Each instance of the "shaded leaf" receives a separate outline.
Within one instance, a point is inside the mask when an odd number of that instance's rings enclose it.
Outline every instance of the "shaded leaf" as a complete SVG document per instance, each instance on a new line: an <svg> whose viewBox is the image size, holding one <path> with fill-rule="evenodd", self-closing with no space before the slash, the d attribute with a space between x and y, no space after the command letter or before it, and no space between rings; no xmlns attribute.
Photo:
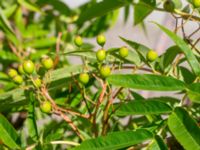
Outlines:
<svg viewBox="0 0 200 150"><path fill-rule="evenodd" d="M186 67L180 66L179 68L180 70L180 74L183 79L184 82L188 84L191 84L196 78L195 73L194 75L191 71L190 73L190 69L189 71Z"/></svg>
<svg viewBox="0 0 200 150"><path fill-rule="evenodd" d="M29 10L37 12L41 12L39 8L34 4L31 3L26 0L18 0L18 3L23 6Z"/></svg>
<svg viewBox="0 0 200 150"><path fill-rule="evenodd" d="M79 17L79 19L77 21L78 24L81 24L88 20L90 20L96 17L99 17L104 15L123 6L125 6L128 2L129 1L113 0L104 0L98 3L93 4L91 7L87 8L87 10L84 10Z"/></svg>
<svg viewBox="0 0 200 150"><path fill-rule="evenodd" d="M126 39L122 37L120 37L121 39L131 47L138 53L140 57L143 62L147 63L146 58L146 56L148 52L148 51L151 49L147 47L142 44L129 40Z"/></svg>
<svg viewBox="0 0 200 150"><path fill-rule="evenodd" d="M142 22L143 22L144 19L153 11L156 4L156 1L154 0L148 1L150 0L140 0L138 4L135 5L134 10L134 24L136 25Z"/></svg>
<svg viewBox="0 0 200 150"><path fill-rule="evenodd" d="M194 83L188 86L188 88L189 90L187 92L188 96L190 99L191 100L194 102L199 103L200 103L200 83Z"/></svg>
<svg viewBox="0 0 200 150"><path fill-rule="evenodd" d="M167 68L168 67L172 64L178 53L179 54L181 52L179 47L177 46L173 46L169 47L166 51L161 57L160 61L160 65L163 70L166 70Z"/></svg>
<svg viewBox="0 0 200 150"><path fill-rule="evenodd" d="M197 59L193 53L191 49L188 45L182 38L178 36L174 33L168 29L163 26L160 25L156 23L162 31L163 30L177 45L178 47L179 45L180 50L184 53L186 58L192 69L196 75L200 75L200 65Z"/></svg>
<svg viewBox="0 0 200 150"><path fill-rule="evenodd" d="M162 138L160 136L156 135L154 140L153 141L153 142L150 146L148 150L168 150L167 146L164 142Z"/></svg>
<svg viewBox="0 0 200 150"><path fill-rule="evenodd" d="M200 148L200 129L195 121L191 118L187 112L187 111L182 108L177 107L174 111L170 116L168 120L168 125L170 130L175 137L182 146L187 150L199 150Z"/></svg>
<svg viewBox="0 0 200 150"><path fill-rule="evenodd" d="M35 105L36 99L33 97L35 96L33 92L27 92L27 96L30 98L28 106L28 116L26 122L27 120L27 125L29 136L33 141L37 142L39 139L38 131L36 122L35 113L36 115L35 110Z"/></svg>
<svg viewBox="0 0 200 150"><path fill-rule="evenodd" d="M18 139L19 141L19 139L18 135L16 131L13 127L4 116L0 114L0 138L3 143L7 146L12 149L20 149L19 143Z"/></svg>
<svg viewBox="0 0 200 150"><path fill-rule="evenodd" d="M9 22L4 14L2 10L2 8L0 8L0 26L4 27L3 28L8 30L9 32L10 30L10 33L14 34L13 30Z"/></svg>

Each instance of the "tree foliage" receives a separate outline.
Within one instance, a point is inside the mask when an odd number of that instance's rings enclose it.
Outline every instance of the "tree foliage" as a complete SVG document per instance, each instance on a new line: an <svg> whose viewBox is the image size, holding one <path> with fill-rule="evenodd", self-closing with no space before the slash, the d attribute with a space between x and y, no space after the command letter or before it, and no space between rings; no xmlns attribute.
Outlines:
<svg viewBox="0 0 200 150"><path fill-rule="evenodd" d="M185 24L190 23L194 26L200 24L200 0L187 0L186 4L179 0L105 0L99 1L91 0L75 8L69 7L67 3L60 0L3 0L0 4L0 96L0 150L17 149L58 150L63 149L86 150L148 149L152 150L156 149L160 150L173 149L200 150L200 130L199 126L200 120L200 68L199 27L190 33L185 32ZM156 51L143 44L123 37L119 37L125 45L105 49L106 38L104 33L114 26L119 16L119 11L123 10L125 24L131 16L131 8L133 11L134 25L141 25L145 31L145 19L152 13L167 13L175 19L176 23L173 31L153 20L147 23L152 24L169 37L174 44L158 55ZM165 96L146 98L139 91L164 92ZM90 38L96 38L96 43L90 43L84 42ZM73 57L81 60L79 64L72 62Z"/></svg>

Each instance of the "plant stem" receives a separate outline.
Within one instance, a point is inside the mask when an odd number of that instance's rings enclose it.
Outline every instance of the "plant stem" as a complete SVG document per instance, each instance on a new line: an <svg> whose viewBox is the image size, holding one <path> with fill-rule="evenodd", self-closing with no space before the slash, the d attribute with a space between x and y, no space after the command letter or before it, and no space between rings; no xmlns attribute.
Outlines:
<svg viewBox="0 0 200 150"><path fill-rule="evenodd" d="M39 137L37 127L35 116L35 101L33 92L31 91L29 94L30 101L29 104L28 113L28 117L30 124L33 128L31 128L31 133L35 134L34 135L32 138L37 141L38 139L39 141Z"/></svg>
<svg viewBox="0 0 200 150"><path fill-rule="evenodd" d="M102 135L106 135L109 124L108 123L110 117L109 113L109 109L112 104L114 100L117 96L123 89L123 87L120 87L114 95L114 96L111 97L107 103L105 108L103 116L103 121L102 119L103 124ZM112 92L113 91L109 92L112 93Z"/></svg>
<svg viewBox="0 0 200 150"><path fill-rule="evenodd" d="M93 121L92 119L93 127L93 128L95 136L96 138L98 136L98 132L96 128L96 117L99 107L102 102L104 98L104 96L106 92L107 83L103 83L103 82L101 79L100 81L102 88L102 90L98 100L93 114L92 117Z"/></svg>
<svg viewBox="0 0 200 150"><path fill-rule="evenodd" d="M42 91L43 94L46 98L47 99L50 101L54 110L54 113L62 117L71 127L74 131L79 137L81 140L84 140L83 136L81 135L78 129L71 120L68 116L63 113L63 109L62 109L58 106L57 105L51 97L48 92L46 88L44 86L41 91ZM66 110L64 111L69 113L69 111Z"/></svg>
<svg viewBox="0 0 200 150"><path fill-rule="evenodd" d="M29 136L32 138L33 141L38 142L38 146L37 144L38 149L41 149L41 145L39 141L39 136L37 126L35 114L35 100L33 91L29 91L31 92L28 92L30 101L29 100L28 115L27 121L28 125Z"/></svg>

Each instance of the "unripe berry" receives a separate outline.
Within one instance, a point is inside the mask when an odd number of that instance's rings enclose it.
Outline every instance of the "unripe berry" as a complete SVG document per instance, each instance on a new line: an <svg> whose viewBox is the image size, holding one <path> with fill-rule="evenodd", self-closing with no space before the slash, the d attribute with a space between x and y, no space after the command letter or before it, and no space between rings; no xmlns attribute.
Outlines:
<svg viewBox="0 0 200 150"><path fill-rule="evenodd" d="M163 5L163 7L166 11L171 12L173 12L175 8L175 5L173 1L171 0L166 0Z"/></svg>
<svg viewBox="0 0 200 150"><path fill-rule="evenodd" d="M23 63L23 68L24 72L28 74L32 74L33 73L35 69L35 65L34 64L31 60L28 60Z"/></svg>
<svg viewBox="0 0 200 150"><path fill-rule="evenodd" d="M25 74L24 70L23 69L23 65L21 63L18 67L18 72L21 74Z"/></svg>
<svg viewBox="0 0 200 150"><path fill-rule="evenodd" d="M44 101L46 102L43 102L40 106L41 111L45 113L50 113L52 108L51 103L48 101Z"/></svg>
<svg viewBox="0 0 200 150"><path fill-rule="evenodd" d="M151 62L152 62L156 60L158 56L157 52L153 51L154 50L149 50L146 56L147 60Z"/></svg>
<svg viewBox="0 0 200 150"><path fill-rule="evenodd" d="M42 84L42 82L40 78L37 77L33 79L34 84L36 88L40 88Z"/></svg>
<svg viewBox="0 0 200 150"><path fill-rule="evenodd" d="M103 49L101 49L96 52L96 56L97 60L101 62L105 60L106 58L106 51Z"/></svg>
<svg viewBox="0 0 200 150"><path fill-rule="evenodd" d="M96 39L97 43L101 46L105 46L104 45L106 41L106 39L104 35L98 35Z"/></svg>
<svg viewBox="0 0 200 150"><path fill-rule="evenodd" d="M16 70L11 68L11 69L8 70L8 75L11 79L12 78L18 75L18 74Z"/></svg>
<svg viewBox="0 0 200 150"><path fill-rule="evenodd" d="M86 73L81 73L79 76L79 81L83 84L87 84L89 81L89 75Z"/></svg>
<svg viewBox="0 0 200 150"><path fill-rule="evenodd" d="M83 45L83 41L81 37L82 36L76 36L74 40L75 45L78 47L82 46Z"/></svg>
<svg viewBox="0 0 200 150"><path fill-rule="evenodd" d="M100 75L104 78L108 77L111 73L111 70L109 66L102 66L100 69Z"/></svg>
<svg viewBox="0 0 200 150"><path fill-rule="evenodd" d="M53 68L53 66L54 64L52 59L48 57L44 58L43 58L41 62L44 68L48 70L52 68Z"/></svg>
<svg viewBox="0 0 200 150"><path fill-rule="evenodd" d="M200 6L200 0L193 0L193 3L192 3L194 7L195 8L199 8Z"/></svg>
<svg viewBox="0 0 200 150"><path fill-rule="evenodd" d="M125 47L121 47L119 50L119 55L124 58L128 56L128 48L124 46Z"/></svg>
<svg viewBox="0 0 200 150"><path fill-rule="evenodd" d="M19 75L18 75L14 77L13 80L16 84L22 84L23 82L23 78Z"/></svg>

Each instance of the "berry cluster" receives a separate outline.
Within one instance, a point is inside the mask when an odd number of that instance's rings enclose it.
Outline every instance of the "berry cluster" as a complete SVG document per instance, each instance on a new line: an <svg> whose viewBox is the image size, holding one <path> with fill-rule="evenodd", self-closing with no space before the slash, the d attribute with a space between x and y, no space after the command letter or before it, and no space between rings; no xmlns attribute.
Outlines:
<svg viewBox="0 0 200 150"><path fill-rule="evenodd" d="M30 80L36 89L40 89L42 85L42 81L38 75L37 74L35 64L30 60L26 60L22 62L24 63L18 65L18 71L15 69L11 68L8 70L8 74L11 79L18 85L23 84L24 80L24 78L30 79ZM49 57L44 57L41 61L42 66L45 70L49 70L53 68L53 60ZM49 113L51 110L51 103L45 100L41 105L40 107L42 112Z"/></svg>
<svg viewBox="0 0 200 150"><path fill-rule="evenodd" d="M98 35L96 39L97 44L102 47L100 49L96 51L96 58L99 63L99 73L100 75L103 79L107 77L111 74L111 70L110 66L105 64L107 56L107 53L105 49L103 48L106 42L106 39L104 35ZM79 80L82 84L86 85L89 82L90 78L88 73L84 72L79 75ZM129 52L127 47L124 46L120 48L118 52L119 56L123 58L127 57ZM80 36L76 36L74 40L75 45L79 47L81 47L83 45L83 41L81 37Z"/></svg>
<svg viewBox="0 0 200 150"><path fill-rule="evenodd" d="M40 90L43 86L43 82L37 73L37 69L35 63L30 60L26 60L22 62L24 63L19 64L18 67L18 71L14 69L13 68L9 69L8 74L11 79L17 84L23 84L24 80L24 78L26 78L30 79L36 90ZM106 44L106 39L104 35L98 35L96 39L98 45L102 47L97 51L96 52L96 58L98 65L98 69L97 69L99 76L103 79L104 79L110 75L112 71L111 72L111 67L106 63L108 63L107 56L108 55L105 49L104 48L105 42ZM46 56L41 59L41 63L42 67L46 70L50 70L54 67L54 63L52 59L51 58ZM40 107L41 111L46 113L50 113L52 109L52 105L50 101L44 99L44 100L40 102ZM80 73L78 78L79 82L83 85L87 85L89 83L90 79L90 74L86 71L82 71L84 72ZM124 59L124 58L128 57L129 53L128 47L124 46L120 48L119 48L117 52L118 56ZM151 50L147 53L146 57L149 62L153 62L157 59L158 55L155 51ZM83 45L83 41L81 36L76 36L74 39L74 43L77 47L81 47ZM30 80L25 80L28 81Z"/></svg>

